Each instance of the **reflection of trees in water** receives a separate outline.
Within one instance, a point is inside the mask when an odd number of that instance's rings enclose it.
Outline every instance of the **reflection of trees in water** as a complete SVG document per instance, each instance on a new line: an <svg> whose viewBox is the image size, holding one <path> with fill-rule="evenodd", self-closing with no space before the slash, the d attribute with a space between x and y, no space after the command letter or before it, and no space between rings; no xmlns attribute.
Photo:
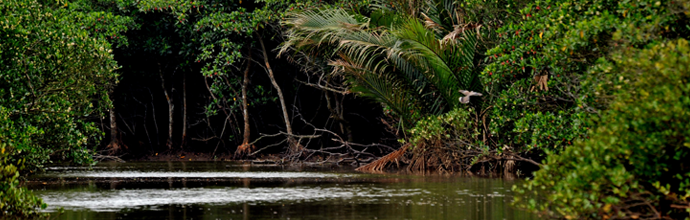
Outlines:
<svg viewBox="0 0 690 220"><path fill-rule="evenodd" d="M169 219L288 219L422 219L426 220L443 219L533 219L534 215L513 209L510 205L512 194L509 189L517 182L502 179L470 178L447 175L420 175L370 176L366 174L360 176L340 177L338 182L330 182L323 178L306 178L274 179L272 184L261 178L237 178L234 185L216 185L218 179L205 179L205 187L189 184L192 179L164 178L164 185L157 184L139 185L123 182L118 183L115 188L107 186L98 188L98 184L86 187L64 186L60 189L48 190L49 194L60 193L60 201L71 198L88 200L87 204L102 203L106 206L110 203L123 202L124 207L115 207L105 211L77 210L67 209L61 219L85 218L92 219L142 219L154 216L164 216ZM187 165L188 169L205 172L198 167L207 167L213 170L218 165L208 166L197 164L194 169ZM173 164L172 169L182 168L178 161L174 163L159 163L163 168ZM235 169L251 172L245 165ZM178 202L191 202L188 204L174 204ZM118 182L113 178L106 178L112 182ZM133 182L149 180L145 178ZM140 202L148 205L135 205ZM152 164L148 168L156 169ZM185 188L184 181L188 182ZM54 201L48 198L49 203Z"/></svg>

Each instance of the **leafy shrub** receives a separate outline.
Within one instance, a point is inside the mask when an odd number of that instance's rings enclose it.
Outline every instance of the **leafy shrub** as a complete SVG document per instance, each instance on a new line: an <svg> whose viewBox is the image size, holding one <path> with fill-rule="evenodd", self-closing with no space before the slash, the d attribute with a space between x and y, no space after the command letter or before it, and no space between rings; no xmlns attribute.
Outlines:
<svg viewBox="0 0 690 220"><path fill-rule="evenodd" d="M420 145L425 142L429 143L439 141L459 143L457 142L463 142L469 145L481 145L476 137L480 135L478 128L469 123L473 121L470 114L473 111L472 108L465 109L461 108L456 108L448 112L437 116L429 116L417 122L408 132L411 136L409 141L415 145Z"/></svg>
<svg viewBox="0 0 690 220"><path fill-rule="evenodd" d="M565 149L562 153L550 155L542 169L535 173L534 178L523 186L515 188L519 193L528 194L534 189L534 194L542 194L542 201L531 199L527 203L516 201L518 205L549 214L569 218L608 218L612 217L645 218L669 218L678 219L687 218L690 210L690 160L690 110L690 47L686 39L656 44L649 49L628 49L612 56L614 63L612 71L617 72L622 82L618 88L608 110L592 120L599 126L588 133L590 139L576 141L573 146Z"/></svg>
<svg viewBox="0 0 690 220"><path fill-rule="evenodd" d="M23 187L19 187L19 176L18 167L11 162L10 158L12 150L4 143L0 143L0 216L32 217L40 215L37 211L38 208L45 208L46 204L38 197L34 196L32 192ZM18 161L18 166L21 167L24 161L23 159Z"/></svg>

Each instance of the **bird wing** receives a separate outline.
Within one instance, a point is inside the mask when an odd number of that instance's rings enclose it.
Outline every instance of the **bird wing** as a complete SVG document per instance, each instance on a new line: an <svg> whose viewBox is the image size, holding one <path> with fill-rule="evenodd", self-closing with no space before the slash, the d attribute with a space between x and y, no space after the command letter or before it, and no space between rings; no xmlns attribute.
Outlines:
<svg viewBox="0 0 690 220"><path fill-rule="evenodd" d="M471 91L463 90L458 91L467 96L472 94L472 92Z"/></svg>
<svg viewBox="0 0 690 220"><path fill-rule="evenodd" d="M475 92L472 92L468 95L471 96L482 96L483 94Z"/></svg>

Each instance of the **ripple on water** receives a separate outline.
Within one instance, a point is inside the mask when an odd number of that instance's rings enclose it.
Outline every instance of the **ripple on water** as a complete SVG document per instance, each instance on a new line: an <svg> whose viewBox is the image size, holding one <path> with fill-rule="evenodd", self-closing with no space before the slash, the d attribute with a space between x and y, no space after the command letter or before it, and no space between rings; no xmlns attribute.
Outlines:
<svg viewBox="0 0 690 220"><path fill-rule="evenodd" d="M335 174L311 172L232 172L154 172L132 171L101 171L97 172L73 172L60 174L59 177L87 177L110 178L328 178L353 177L356 175L348 174Z"/></svg>
<svg viewBox="0 0 690 220"><path fill-rule="evenodd" d="M154 209L156 206L165 205L215 204L222 204L246 202L267 202L290 201L306 202L321 201L331 199L359 199L366 200L404 196L410 196L422 194L426 190L418 189L388 189L376 187L360 187L303 187L281 188L192 188L170 189L143 189L115 190L92 192L85 191L79 192L46 192L41 195L44 201L51 206L45 212L51 212L60 207L69 210L117 211L127 208L137 208L146 207Z"/></svg>

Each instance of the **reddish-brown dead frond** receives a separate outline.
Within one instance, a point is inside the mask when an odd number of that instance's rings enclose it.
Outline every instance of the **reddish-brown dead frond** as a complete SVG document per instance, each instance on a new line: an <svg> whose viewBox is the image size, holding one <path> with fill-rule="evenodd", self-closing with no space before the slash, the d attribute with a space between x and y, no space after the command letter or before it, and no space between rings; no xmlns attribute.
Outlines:
<svg viewBox="0 0 690 220"><path fill-rule="evenodd" d="M400 158L401 157L405 154L410 145L409 143L397 150L392 152L381 158L375 161L364 166L362 166L356 169L357 171L374 172L382 172L385 167L389 164L395 162L397 163Z"/></svg>

